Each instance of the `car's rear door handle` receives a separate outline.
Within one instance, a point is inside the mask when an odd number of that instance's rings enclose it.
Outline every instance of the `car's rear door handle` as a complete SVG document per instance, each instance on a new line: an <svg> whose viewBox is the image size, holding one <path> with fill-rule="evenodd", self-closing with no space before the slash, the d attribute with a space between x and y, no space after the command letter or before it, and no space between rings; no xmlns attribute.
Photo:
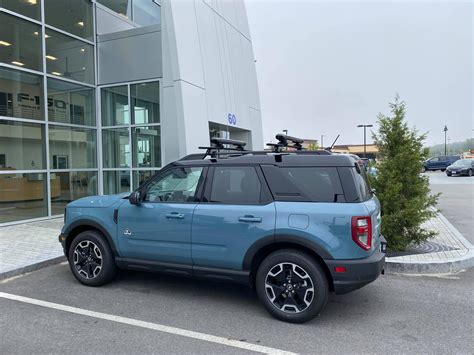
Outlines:
<svg viewBox="0 0 474 355"><path fill-rule="evenodd" d="M168 218L179 219L184 219L184 214L175 212L171 212L173 213L169 213L165 215L167 219Z"/></svg>
<svg viewBox="0 0 474 355"><path fill-rule="evenodd" d="M260 217L255 217L250 215L247 215L239 217L239 221L241 222L254 223L258 223L262 222L262 218Z"/></svg>

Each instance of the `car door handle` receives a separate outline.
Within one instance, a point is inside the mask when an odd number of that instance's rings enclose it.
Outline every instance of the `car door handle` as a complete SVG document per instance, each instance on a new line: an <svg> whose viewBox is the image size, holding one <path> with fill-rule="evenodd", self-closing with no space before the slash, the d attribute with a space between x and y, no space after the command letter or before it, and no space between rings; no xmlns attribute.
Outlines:
<svg viewBox="0 0 474 355"><path fill-rule="evenodd" d="M175 212L171 212L173 213L169 213L165 215L167 219L168 218L179 219L184 219L184 214Z"/></svg>
<svg viewBox="0 0 474 355"><path fill-rule="evenodd" d="M262 218L260 217L256 217L248 215L243 216L239 217L239 221L241 222L254 223L258 223L262 222Z"/></svg>

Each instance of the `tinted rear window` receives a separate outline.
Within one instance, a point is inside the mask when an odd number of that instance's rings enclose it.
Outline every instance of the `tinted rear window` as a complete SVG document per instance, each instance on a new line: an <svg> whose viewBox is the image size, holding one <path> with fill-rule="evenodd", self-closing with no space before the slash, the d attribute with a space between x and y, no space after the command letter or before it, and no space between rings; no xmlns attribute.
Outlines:
<svg viewBox="0 0 474 355"><path fill-rule="evenodd" d="M218 203L237 204L260 204L262 189L260 181L254 167L216 167L213 175L212 186L210 194L210 202Z"/></svg>
<svg viewBox="0 0 474 355"><path fill-rule="evenodd" d="M314 202L345 202L342 187L336 167L288 167L262 166L267 180L276 201L291 201Z"/></svg>

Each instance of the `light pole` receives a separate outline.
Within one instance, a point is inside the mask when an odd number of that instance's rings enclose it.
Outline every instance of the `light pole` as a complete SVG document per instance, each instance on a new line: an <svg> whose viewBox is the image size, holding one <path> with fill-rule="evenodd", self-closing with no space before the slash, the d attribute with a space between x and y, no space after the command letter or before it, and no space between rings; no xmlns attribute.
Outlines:
<svg viewBox="0 0 474 355"><path fill-rule="evenodd" d="M324 149L323 138L325 135L321 135L321 149Z"/></svg>
<svg viewBox="0 0 474 355"><path fill-rule="evenodd" d="M446 125L445 124L444 131L443 129L445 135L445 139L444 146L445 146L444 153L445 157L447 154L447 141L446 143L447 133L448 129Z"/></svg>
<svg viewBox="0 0 474 355"><path fill-rule="evenodd" d="M364 158L366 158L366 128L369 128L374 126L370 124L365 125L367 124L361 124L357 126L359 128L363 127L364 129Z"/></svg>

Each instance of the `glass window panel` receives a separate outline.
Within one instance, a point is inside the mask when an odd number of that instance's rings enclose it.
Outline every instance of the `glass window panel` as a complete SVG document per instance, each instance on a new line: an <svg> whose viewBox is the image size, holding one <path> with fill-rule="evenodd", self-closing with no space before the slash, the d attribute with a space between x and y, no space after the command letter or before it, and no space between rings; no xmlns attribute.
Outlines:
<svg viewBox="0 0 474 355"><path fill-rule="evenodd" d="M48 29L46 33L48 37L46 40L46 52L47 72L54 75L92 84L94 84L94 57L93 46L76 39Z"/></svg>
<svg viewBox="0 0 474 355"><path fill-rule="evenodd" d="M40 26L30 22L2 12L0 12L0 61L4 63L15 65L19 67L42 71L41 27Z"/></svg>
<svg viewBox="0 0 474 355"><path fill-rule="evenodd" d="M93 88L58 80L47 79L48 101L48 119L51 121L73 124L95 126L95 92Z"/></svg>
<svg viewBox="0 0 474 355"><path fill-rule="evenodd" d="M103 5L116 12L121 16L127 19L131 19L131 1L129 0L97 0L97 2Z"/></svg>
<svg viewBox="0 0 474 355"><path fill-rule="evenodd" d="M49 125L49 132L50 167L53 169L75 169L96 168L96 131L93 129L87 129L72 127L66 127Z"/></svg>
<svg viewBox="0 0 474 355"><path fill-rule="evenodd" d="M0 170L34 170L46 168L45 160L44 131L44 125L0 120Z"/></svg>
<svg viewBox="0 0 474 355"><path fill-rule="evenodd" d="M13 221L43 217L47 216L47 194L46 181L47 177L45 173L13 174L0 174L0 223L4 223Z"/></svg>
<svg viewBox="0 0 474 355"><path fill-rule="evenodd" d="M115 194L127 192L130 192L130 170L125 170L123 171L104 171L104 194Z"/></svg>
<svg viewBox="0 0 474 355"><path fill-rule="evenodd" d="M92 4L90 0L44 0L45 12L45 22L50 25L58 28L62 30L78 36L93 41L93 15Z"/></svg>
<svg viewBox="0 0 474 355"><path fill-rule="evenodd" d="M152 182L148 185L144 194L144 200L152 202L193 202L198 184L200 180L203 167L181 167L173 169L160 178Z"/></svg>
<svg viewBox="0 0 474 355"><path fill-rule="evenodd" d="M151 82L145 83L131 85L131 94L132 116L132 124L137 124L160 123L159 85L159 82Z"/></svg>
<svg viewBox="0 0 474 355"><path fill-rule="evenodd" d="M0 116L14 117L31 119L44 120L43 107L43 96L42 77L37 75L22 72L10 69L0 68Z"/></svg>
<svg viewBox="0 0 474 355"><path fill-rule="evenodd" d="M103 140L102 144L103 148L103 164L104 168L117 168L130 167L130 153L129 132L129 128L118 128L116 129L106 129L102 130Z"/></svg>
<svg viewBox="0 0 474 355"><path fill-rule="evenodd" d="M41 14L41 10L40 8L41 4L41 0L25 0L21 1L17 0L0 0L0 7L3 7L9 10L34 19L40 20Z"/></svg>
<svg viewBox="0 0 474 355"><path fill-rule="evenodd" d="M101 89L101 99L102 121L103 126L110 126L128 124L130 123L129 116L128 93L127 85L121 86L106 88Z"/></svg>
<svg viewBox="0 0 474 355"><path fill-rule="evenodd" d="M132 159L133 167L161 167L161 151L160 126L150 126L148 127L137 127L132 129L132 145L133 157Z"/></svg>
<svg viewBox="0 0 474 355"><path fill-rule="evenodd" d="M215 169L213 178L210 198L210 202L236 204L257 204L260 202L261 190L261 184L254 167L219 167Z"/></svg>
<svg viewBox="0 0 474 355"><path fill-rule="evenodd" d="M159 171L155 170L149 170L143 171L145 170L141 170L139 171L133 171L133 189L137 189L140 186L155 174Z"/></svg>
<svg viewBox="0 0 474 355"><path fill-rule="evenodd" d="M151 0L133 0L133 22L140 26L147 26L151 25L160 24L161 20L161 8L155 1Z"/></svg>
<svg viewBox="0 0 474 355"><path fill-rule="evenodd" d="M51 200L52 214L55 215L63 214L65 206L70 202L79 198L87 196L96 195L97 193L97 172L87 172L81 171L79 172L63 172L51 173Z"/></svg>

